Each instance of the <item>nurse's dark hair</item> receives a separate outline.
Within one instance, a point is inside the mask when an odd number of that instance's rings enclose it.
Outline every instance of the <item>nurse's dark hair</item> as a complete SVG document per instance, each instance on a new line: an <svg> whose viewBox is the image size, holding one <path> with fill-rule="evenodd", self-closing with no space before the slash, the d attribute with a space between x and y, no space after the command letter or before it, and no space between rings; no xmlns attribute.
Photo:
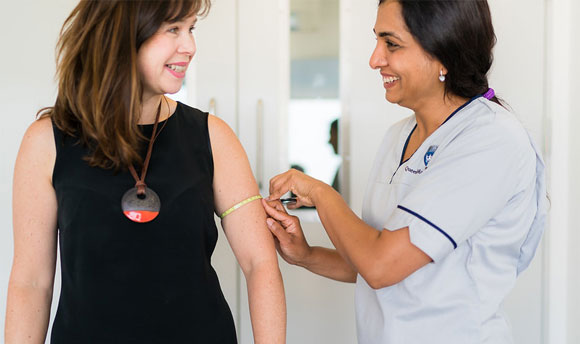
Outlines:
<svg viewBox="0 0 580 344"><path fill-rule="evenodd" d="M138 52L143 43L156 33L164 22L176 22L194 15L204 16L210 8L210 0L124 0L86 1L82 0L64 22L56 50L58 93L54 106L42 109L38 113L39 117L50 117L57 127L89 148L89 155L85 157L89 165L114 170L126 168L130 164L139 164L143 161L139 153L139 145L144 138L137 125L140 116L142 91L141 80L137 65Z"/></svg>
<svg viewBox="0 0 580 344"><path fill-rule="evenodd" d="M471 98L477 95L485 93L489 88L487 74L493 63L493 50L496 40L489 7L487 0L379 0L379 6L388 1L396 1L401 5L403 18L409 31L427 53L441 62L447 70L445 85L445 94L451 93L464 98ZM497 97L490 99L501 105Z"/></svg>

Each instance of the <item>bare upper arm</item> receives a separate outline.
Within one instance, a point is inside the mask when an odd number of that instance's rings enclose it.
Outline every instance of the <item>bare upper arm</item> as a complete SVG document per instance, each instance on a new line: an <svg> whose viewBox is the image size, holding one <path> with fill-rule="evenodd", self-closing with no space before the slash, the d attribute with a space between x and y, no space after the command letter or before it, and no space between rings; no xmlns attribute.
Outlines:
<svg viewBox="0 0 580 344"><path fill-rule="evenodd" d="M15 164L13 186L13 219L14 241L14 257L10 283L20 285L47 288L52 288L56 258L57 224L56 226L57 206L56 196L52 183L52 172L56 156L56 151L52 126L50 118L43 118L32 123L26 132L22 141Z"/></svg>
<svg viewBox="0 0 580 344"><path fill-rule="evenodd" d="M406 227L393 231L385 229L381 232L377 242L377 253L376 260L368 273L368 278L364 276L371 287L377 289L393 285L403 280L417 270L433 261L429 256L416 246L411 243L409 233L409 228Z"/></svg>
<svg viewBox="0 0 580 344"><path fill-rule="evenodd" d="M214 190L216 206L216 211L220 214L236 203L242 200L241 197L245 198L259 194L258 188L254 178L245 152L236 136L229 126L222 120L214 116L210 115L208 119L208 124L212 149L214 165Z"/></svg>
<svg viewBox="0 0 580 344"><path fill-rule="evenodd" d="M223 120L210 115L208 121L214 164L214 182L213 186L217 213L220 214L234 205L248 198L259 194L259 190L251 169L246 153L233 131ZM272 262L277 261L274 242L271 234L266 225L266 217L265 212L260 202L256 200L247 204L228 215L222 222L227 238L242 269L246 272L253 266L265 261Z"/></svg>

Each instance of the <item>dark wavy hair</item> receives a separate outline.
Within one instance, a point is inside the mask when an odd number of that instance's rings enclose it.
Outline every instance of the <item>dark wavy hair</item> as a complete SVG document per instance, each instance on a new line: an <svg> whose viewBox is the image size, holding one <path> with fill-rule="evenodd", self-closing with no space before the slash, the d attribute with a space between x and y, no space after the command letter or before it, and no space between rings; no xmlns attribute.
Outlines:
<svg viewBox="0 0 580 344"><path fill-rule="evenodd" d="M450 92L460 97L469 98L485 93L489 89L487 74L493 64L493 51L496 41L491 15L487 0L394 0L401 5L403 17L408 30L426 52L441 62L448 71L445 83L445 94ZM497 97L490 99L501 105ZM379 0L379 6L384 3L389 0Z"/></svg>
<svg viewBox="0 0 580 344"><path fill-rule="evenodd" d="M39 110L39 117L50 117L58 128L69 135L78 138L79 142L88 147L90 153L85 158L91 166L117 170L143 161L138 152L139 143L143 138L137 125L141 112L142 85L137 66L137 55L142 44L155 34L164 22L175 22L196 14L205 16L210 6L210 0L108 0L104 1L80 1L63 25L57 47L57 67L58 95L54 106Z"/></svg>

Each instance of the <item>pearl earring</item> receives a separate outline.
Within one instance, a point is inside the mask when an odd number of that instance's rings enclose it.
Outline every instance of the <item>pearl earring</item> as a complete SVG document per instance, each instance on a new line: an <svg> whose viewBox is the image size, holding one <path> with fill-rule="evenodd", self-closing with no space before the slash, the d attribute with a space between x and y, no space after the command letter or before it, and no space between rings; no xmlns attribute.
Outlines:
<svg viewBox="0 0 580 344"><path fill-rule="evenodd" d="M440 82L444 82L446 80L446 76L442 74L444 73L443 72L441 69L440 72L439 78Z"/></svg>

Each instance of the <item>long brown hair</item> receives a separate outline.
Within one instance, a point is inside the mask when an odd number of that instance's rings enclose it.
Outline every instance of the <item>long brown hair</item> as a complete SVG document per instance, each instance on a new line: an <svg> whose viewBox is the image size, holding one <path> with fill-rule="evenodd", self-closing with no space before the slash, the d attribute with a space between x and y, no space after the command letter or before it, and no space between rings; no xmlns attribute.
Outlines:
<svg viewBox="0 0 580 344"><path fill-rule="evenodd" d="M54 106L39 110L39 117L51 117L57 127L68 135L78 138L79 142L89 148L89 154L85 158L91 166L117 170L143 161L138 152L139 143L143 138L137 126L141 111L142 86L137 67L137 54L142 44L154 34L164 22L175 22L196 14L202 16L209 10L210 0L98 0L94 1L80 1L63 25L57 47L57 67L58 95Z"/></svg>

